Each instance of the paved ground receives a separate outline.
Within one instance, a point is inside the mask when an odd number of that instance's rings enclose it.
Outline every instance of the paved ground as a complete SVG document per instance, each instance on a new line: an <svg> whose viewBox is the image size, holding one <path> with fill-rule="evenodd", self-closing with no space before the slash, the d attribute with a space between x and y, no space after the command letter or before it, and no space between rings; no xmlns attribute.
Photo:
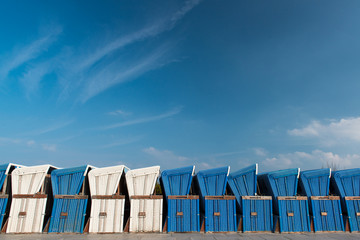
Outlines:
<svg viewBox="0 0 360 240"><path fill-rule="evenodd" d="M84 239L93 240L97 239L102 240L121 239L138 240L159 240L163 239L182 240L227 240L238 239L261 240L267 239L274 240L282 239L287 240L291 239L295 240L316 239L342 240L355 239L360 239L360 233L320 233L316 234L312 233L300 234L276 234L272 233L266 234L258 234L250 233L246 234L240 233L234 233L222 234L218 233L210 234L190 234L186 233L182 234L181 233L173 234L131 234L125 233L123 234L86 234L82 235L78 234L1 234L0 239L17 240L38 240L73 240Z"/></svg>

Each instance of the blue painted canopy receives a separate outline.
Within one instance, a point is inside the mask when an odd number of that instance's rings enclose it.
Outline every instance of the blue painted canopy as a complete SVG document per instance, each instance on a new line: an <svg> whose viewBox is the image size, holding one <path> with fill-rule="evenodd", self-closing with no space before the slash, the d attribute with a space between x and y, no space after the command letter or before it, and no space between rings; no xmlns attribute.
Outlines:
<svg viewBox="0 0 360 240"><path fill-rule="evenodd" d="M53 194L56 195L75 195L80 193L81 187L83 183L88 167L86 164L85 166L75 167L73 168L59 169L52 171L51 176Z"/></svg>
<svg viewBox="0 0 360 240"><path fill-rule="evenodd" d="M199 186L201 196L221 196L225 194L228 177L229 172L230 168L231 167L227 166L225 167L199 171L196 176Z"/></svg>
<svg viewBox="0 0 360 240"><path fill-rule="evenodd" d="M6 171L8 167L9 164L3 164L5 165L0 165L0 189L2 188L6 177Z"/></svg>
<svg viewBox="0 0 360 240"><path fill-rule="evenodd" d="M341 170L333 172L332 180L334 187L337 192L341 197L350 196L360 196L360 168L357 168L353 169Z"/></svg>
<svg viewBox="0 0 360 240"><path fill-rule="evenodd" d="M256 164L249 166L229 175L229 184L232 191L236 197L245 196L252 196L256 195L257 187L257 164Z"/></svg>
<svg viewBox="0 0 360 240"><path fill-rule="evenodd" d="M300 186L302 190L308 197L313 196L325 196L329 195L331 169L327 168L325 169L320 169L314 170L302 171L300 175Z"/></svg>
<svg viewBox="0 0 360 240"><path fill-rule="evenodd" d="M188 167L172 169L170 170L164 170L161 175L161 181L163 185L165 193L166 196L175 195L187 195L189 194L192 181L193 171L194 173L195 166L188 166Z"/></svg>
<svg viewBox="0 0 360 240"><path fill-rule="evenodd" d="M298 178L300 170L299 168L294 168L292 169L281 170L260 174L262 175L258 175L259 182L260 183L264 186L260 186L266 189L267 190L266 194L270 194L275 198L279 196L294 196L297 194L297 190Z"/></svg>

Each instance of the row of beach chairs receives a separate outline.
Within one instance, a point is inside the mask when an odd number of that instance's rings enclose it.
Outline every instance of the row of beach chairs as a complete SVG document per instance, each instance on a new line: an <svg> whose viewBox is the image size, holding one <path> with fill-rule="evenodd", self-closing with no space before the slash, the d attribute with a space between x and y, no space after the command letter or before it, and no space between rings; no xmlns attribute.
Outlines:
<svg viewBox="0 0 360 240"><path fill-rule="evenodd" d="M328 168L301 172L298 168L282 170L258 174L257 164L245 168L230 174L230 167L223 167L195 172L195 166L160 171L160 166L155 166L131 170L123 165L101 168L96 168L89 165L71 168L59 169L50 165L31 166L27 167L14 164L0 165L0 214L1 233L111 233L134 232L285 232L338 232L345 231L358 232L360 228L360 169L352 169L333 172Z"/></svg>

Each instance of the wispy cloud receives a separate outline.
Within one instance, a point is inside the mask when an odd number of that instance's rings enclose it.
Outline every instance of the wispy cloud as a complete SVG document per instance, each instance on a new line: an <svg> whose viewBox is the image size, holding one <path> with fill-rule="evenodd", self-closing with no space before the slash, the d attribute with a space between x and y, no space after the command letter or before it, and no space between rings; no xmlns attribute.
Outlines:
<svg viewBox="0 0 360 240"><path fill-rule="evenodd" d="M189 163L187 163L190 159L186 157L182 156L179 156L168 150L160 150L153 147L149 147L142 150L145 153L153 157L156 161L156 163L161 164L166 167L174 167L181 166Z"/></svg>
<svg viewBox="0 0 360 240"><path fill-rule="evenodd" d="M4 137L0 137L0 143L7 144L7 143L18 144L23 142L23 140L22 139L12 138Z"/></svg>
<svg viewBox="0 0 360 240"><path fill-rule="evenodd" d="M122 111L124 110L119 109L114 111L108 112L109 115L116 116L120 115L123 116L131 115L133 113Z"/></svg>
<svg viewBox="0 0 360 240"><path fill-rule="evenodd" d="M48 49L58 38L62 31L62 28L58 26L52 26L45 34L27 45L21 48L16 49L8 56L6 56L6 59L3 59L0 69L0 80L4 80L9 74L13 70L33 59L37 58L39 55L48 50Z"/></svg>
<svg viewBox="0 0 360 240"><path fill-rule="evenodd" d="M179 114L182 110L181 106L176 108L172 109L172 110L159 115L135 119L118 123L107 126L101 128L102 130L106 130L110 129L123 127L128 126L150 122L161 120Z"/></svg>
<svg viewBox="0 0 360 240"><path fill-rule="evenodd" d="M253 150L255 154L255 155L263 157L267 155L267 151L263 148L253 148Z"/></svg>
<svg viewBox="0 0 360 240"><path fill-rule="evenodd" d="M35 145L35 141L33 140L29 140L25 143L29 146L31 146Z"/></svg>
<svg viewBox="0 0 360 240"><path fill-rule="evenodd" d="M106 56L126 46L145 39L156 36L160 34L165 31L169 31L175 27L176 23L182 19L185 15L201 2L200 0L188 0L181 8L168 18L163 18L162 20L158 21L151 25L147 26L140 30L122 37L120 37L110 42L104 46L98 49L90 55L86 57L82 63L79 67L80 71L81 70L88 68Z"/></svg>
<svg viewBox="0 0 360 240"><path fill-rule="evenodd" d="M295 152L291 153L279 154L277 156L266 158L261 164L269 170L275 170L280 168L282 169L295 167L299 167L303 169L307 169L320 168L329 164L338 166L342 168L360 167L360 155L356 154L350 154L342 155L331 152L326 152L317 149L309 153L305 152Z"/></svg>
<svg viewBox="0 0 360 240"><path fill-rule="evenodd" d="M23 134L26 135L31 135L33 136L45 134L51 132L56 131L62 128L66 127L74 122L74 120L67 120L69 121L58 122L45 128L34 130Z"/></svg>
<svg viewBox="0 0 360 240"><path fill-rule="evenodd" d="M131 138L117 140L109 144L104 145L99 148L109 148L125 145L140 141L143 137L142 136L138 136L136 137L129 137Z"/></svg>
<svg viewBox="0 0 360 240"><path fill-rule="evenodd" d="M170 15L161 17L160 20L155 20L150 24L138 30L126 35L110 40L98 47L86 53L75 56L65 64L60 82L63 88L59 98L60 101L68 98L74 90L80 90L80 95L79 100L82 104L106 90L114 86L127 81L135 79L151 70L158 69L172 62L169 57L174 47L170 40L165 43L160 43L155 50L150 50L148 55L140 58L136 58L136 54L132 54L133 59L129 59L120 61L116 54L118 54L128 46L145 40L154 38L164 32L172 30L183 17L196 6L201 2L198 0L189 0L184 3L182 7ZM142 56L145 54L137 54Z"/></svg>
<svg viewBox="0 0 360 240"><path fill-rule="evenodd" d="M294 136L312 138L320 140L323 144L327 145L331 145L340 143L344 143L344 141L349 141L360 142L360 116L355 118L345 118L338 120L332 120L327 123L322 123L318 121L313 121L305 127L301 128L293 129L288 131L288 135Z"/></svg>
<svg viewBox="0 0 360 240"><path fill-rule="evenodd" d="M127 67L119 70L119 64L116 62L108 65L95 73L87 79L87 83L84 87L81 94L80 101L83 103L102 92L113 86L133 79L151 70L159 68L166 65L165 55L170 52L171 46L168 44L164 44L149 55L139 60Z"/></svg>
<svg viewBox="0 0 360 240"><path fill-rule="evenodd" d="M54 152L56 151L57 147L55 144L42 144L42 148L47 151Z"/></svg>

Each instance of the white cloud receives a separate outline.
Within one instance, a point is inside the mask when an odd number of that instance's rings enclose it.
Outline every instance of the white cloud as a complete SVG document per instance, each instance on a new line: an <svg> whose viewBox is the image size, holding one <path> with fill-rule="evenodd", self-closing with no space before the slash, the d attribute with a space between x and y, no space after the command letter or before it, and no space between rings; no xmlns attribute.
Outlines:
<svg viewBox="0 0 360 240"><path fill-rule="evenodd" d="M84 103L106 90L114 86L134 79L152 70L158 69L172 62L169 57L174 47L173 41L169 41L152 51L146 50L150 53L146 56L142 53L132 54L135 59L125 59L121 62L115 54L127 46L147 39L153 38L164 32L172 30L180 20L200 2L200 0L187 0L179 10L168 16L164 16L159 20L152 23L135 32L108 41L97 48L93 48L87 53L79 53L75 57L73 53L68 61L64 61L64 67L58 75L63 89L58 100L62 101L68 98L74 90L79 90L80 94L77 100ZM135 56L142 56L140 59Z"/></svg>
<svg viewBox="0 0 360 240"><path fill-rule="evenodd" d="M253 152L254 150L255 155L263 157L267 155L267 151L265 149L261 148L253 148Z"/></svg>
<svg viewBox="0 0 360 240"><path fill-rule="evenodd" d="M159 115L142 118L126 121L114 124L101 128L102 130L106 130L116 128L128 126L150 122L161 120L175 115L180 113L182 109L181 107L177 107L170 111Z"/></svg>
<svg viewBox="0 0 360 240"><path fill-rule="evenodd" d="M11 56L6 56L6 59L3 59L0 69L0 81L7 77L10 72L31 60L36 58L49 48L58 38L62 31L62 28L57 26L52 26L45 34L36 40L21 48L15 50L9 55Z"/></svg>
<svg viewBox="0 0 360 240"><path fill-rule="evenodd" d="M54 152L56 151L56 147L58 147L54 144L42 144L43 149L47 151Z"/></svg>
<svg viewBox="0 0 360 240"><path fill-rule="evenodd" d="M116 39L110 42L104 46L92 52L92 54L81 61L81 66L80 64L79 69L85 69L91 66L113 52L118 50L126 46L145 39L156 36L160 34L165 31L173 29L177 22L183 18L187 13L200 3L200 0L189 0L185 2L184 6L177 11L169 18L164 18L160 21L156 22L153 24L133 33L124 36Z"/></svg>
<svg viewBox="0 0 360 240"><path fill-rule="evenodd" d="M0 137L0 143L7 144L11 143L14 144L19 144L23 142L23 140L21 139L12 138L4 137Z"/></svg>
<svg viewBox="0 0 360 240"><path fill-rule="evenodd" d="M75 121L73 120L67 120L69 121L58 122L45 128L34 130L30 132L23 134L26 135L40 135L55 131L56 131L69 125L73 123Z"/></svg>
<svg viewBox="0 0 360 240"><path fill-rule="evenodd" d="M25 143L29 146L31 146L35 144L35 141L34 140L30 140Z"/></svg>
<svg viewBox="0 0 360 240"><path fill-rule="evenodd" d="M143 138L139 136L137 137L133 137L126 139L122 139L118 140L106 145L102 146L101 148L108 148L120 146L130 144L138 141L142 139Z"/></svg>
<svg viewBox="0 0 360 240"><path fill-rule="evenodd" d="M131 113L123 111L123 110L118 109L118 110L113 111L108 113L109 115L116 116L120 115L123 116L131 115Z"/></svg>
<svg viewBox="0 0 360 240"><path fill-rule="evenodd" d="M324 167L328 165L333 165L337 166L341 168L347 168L360 167L360 155L356 154L350 154L342 155L336 154L332 152L325 152L321 150L315 150L309 153L303 152L297 152L282 154L278 154L277 156L273 157L266 158L261 164L268 170L274 170L299 167L302 169L312 169Z"/></svg>
<svg viewBox="0 0 360 240"><path fill-rule="evenodd" d="M156 163L161 164L166 167L175 167L182 166L187 163L190 159L186 157L182 156L175 155L172 151L166 150L159 150L153 147L149 147L144 149L143 148L143 152L153 157L156 161Z"/></svg>
<svg viewBox="0 0 360 240"><path fill-rule="evenodd" d="M338 120L333 120L328 123L322 123L318 121L313 121L308 125L303 128L293 129L288 131L288 134L293 136L306 137L310 138L319 139L323 144L330 145L341 143L344 143L344 141L351 141L360 142L360 117L355 118L345 118Z"/></svg>

